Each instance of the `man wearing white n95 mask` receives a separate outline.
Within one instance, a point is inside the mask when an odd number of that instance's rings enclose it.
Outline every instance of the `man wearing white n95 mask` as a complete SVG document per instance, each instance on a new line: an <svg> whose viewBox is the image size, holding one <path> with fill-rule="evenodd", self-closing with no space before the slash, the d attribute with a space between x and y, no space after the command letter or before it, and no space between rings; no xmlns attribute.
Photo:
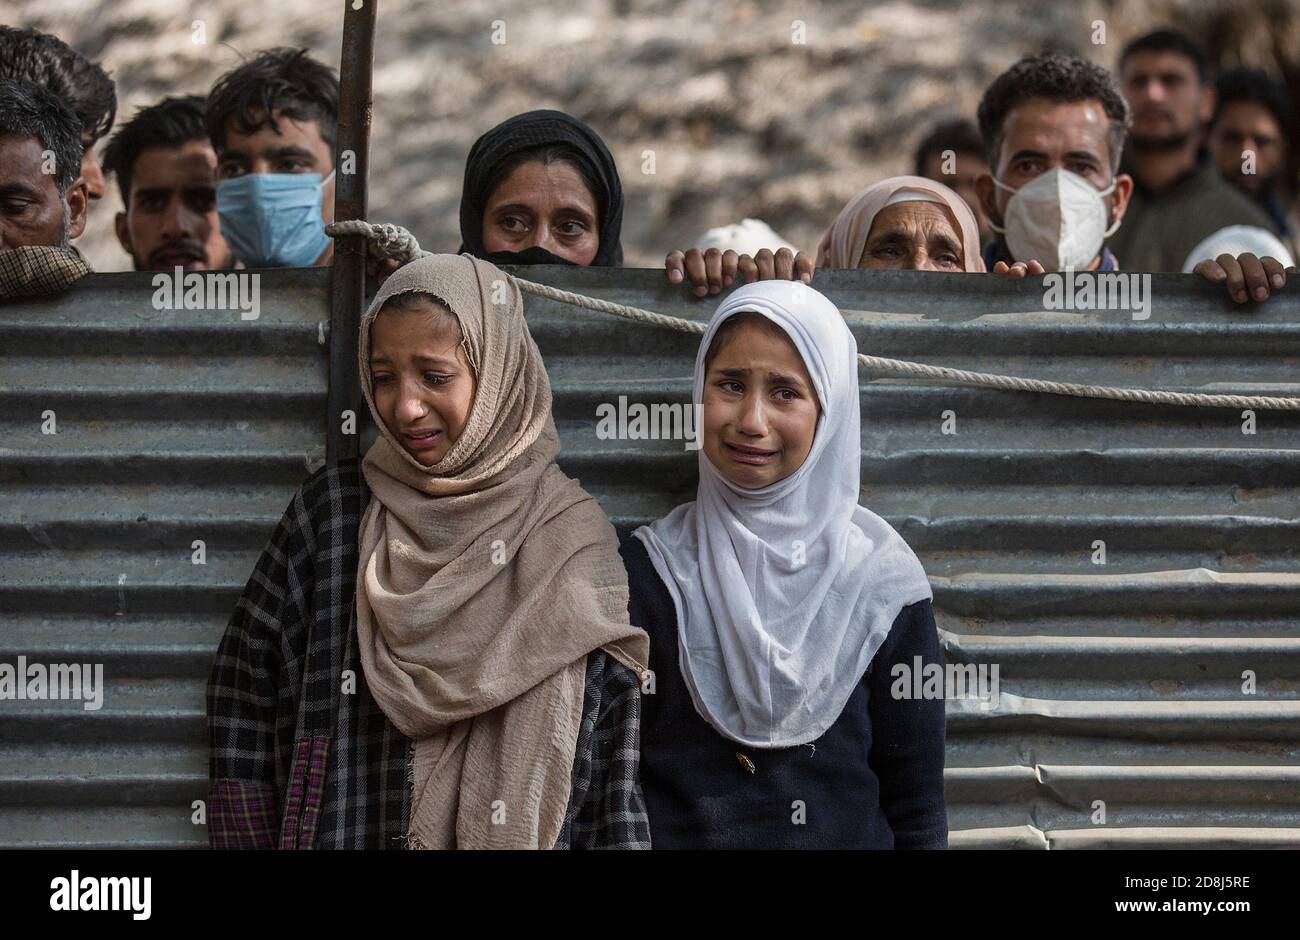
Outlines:
<svg viewBox="0 0 1300 940"><path fill-rule="evenodd" d="M1119 270L1117 261L1103 242L1120 226L1134 184L1130 176L1116 173L1130 117L1129 108L1109 71L1078 58L1053 53L1022 58L989 86L979 106L978 119L992 171L975 182L981 206L997 238L987 246L983 261L993 273L1032 274L1065 269L1107 271Z"/></svg>

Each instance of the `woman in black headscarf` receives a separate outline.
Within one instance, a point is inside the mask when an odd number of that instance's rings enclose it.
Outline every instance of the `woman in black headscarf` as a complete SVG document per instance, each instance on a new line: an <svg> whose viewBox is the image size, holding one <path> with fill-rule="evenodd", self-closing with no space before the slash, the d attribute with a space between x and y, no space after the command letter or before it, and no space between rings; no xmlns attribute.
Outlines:
<svg viewBox="0 0 1300 940"><path fill-rule="evenodd" d="M473 146L467 160L460 211L461 251L500 264L562 264L620 266L623 258L620 237L623 207L622 189L614 160L601 138L584 123L560 111L538 110L512 117L484 134Z"/></svg>

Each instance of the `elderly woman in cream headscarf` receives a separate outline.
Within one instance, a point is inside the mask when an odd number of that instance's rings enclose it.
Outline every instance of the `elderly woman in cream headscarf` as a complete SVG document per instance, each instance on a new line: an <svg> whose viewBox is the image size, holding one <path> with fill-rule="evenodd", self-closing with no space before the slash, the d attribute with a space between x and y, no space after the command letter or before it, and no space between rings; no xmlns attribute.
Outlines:
<svg viewBox="0 0 1300 940"><path fill-rule="evenodd" d="M985 272L980 253L978 223L965 201L945 185L917 176L896 176L861 190L846 204L819 243L816 266L839 268L883 268L964 272Z"/></svg>
<svg viewBox="0 0 1300 940"><path fill-rule="evenodd" d="M772 279L799 279L809 284L817 267L844 268L879 268L958 272L985 272L980 252L978 222L967 204L957 193L940 183L917 176L894 176L866 188L850 199L821 240L815 258L801 252L796 254L786 249L759 252L753 256L717 251L672 252L665 263L671 284L688 279L697 294L716 293L733 282L738 273L745 282ZM1014 277L1044 273L1040 264L997 265L992 273L1007 273Z"/></svg>

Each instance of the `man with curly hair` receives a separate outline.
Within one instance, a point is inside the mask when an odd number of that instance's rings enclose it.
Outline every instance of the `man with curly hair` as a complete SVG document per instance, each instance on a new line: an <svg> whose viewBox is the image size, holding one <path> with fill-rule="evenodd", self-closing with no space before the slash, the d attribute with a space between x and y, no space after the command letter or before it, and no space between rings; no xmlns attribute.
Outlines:
<svg viewBox="0 0 1300 940"><path fill-rule="evenodd" d="M1025 57L999 76L986 90L977 113L990 171L975 182L982 209L998 237L985 249L985 266L996 274L1027 265L1029 273L1065 269L1101 271L1117 270L1116 258L1104 243L1124 219L1133 185L1131 177L1117 171L1129 122L1129 109L1112 76L1102 67L1073 56L1051 53Z"/></svg>

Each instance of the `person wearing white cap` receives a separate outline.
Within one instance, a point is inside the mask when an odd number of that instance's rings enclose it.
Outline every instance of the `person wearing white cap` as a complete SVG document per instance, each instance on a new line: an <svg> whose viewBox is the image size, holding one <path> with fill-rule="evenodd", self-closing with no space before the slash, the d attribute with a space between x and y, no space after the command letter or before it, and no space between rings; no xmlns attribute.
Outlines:
<svg viewBox="0 0 1300 940"><path fill-rule="evenodd" d="M797 253L797 248L777 233L764 221L752 218L745 218L739 223L716 227L709 230L699 239L695 247L703 251L713 248L717 248L722 251L731 250L741 254L756 255L763 247L774 251L784 248Z"/></svg>

